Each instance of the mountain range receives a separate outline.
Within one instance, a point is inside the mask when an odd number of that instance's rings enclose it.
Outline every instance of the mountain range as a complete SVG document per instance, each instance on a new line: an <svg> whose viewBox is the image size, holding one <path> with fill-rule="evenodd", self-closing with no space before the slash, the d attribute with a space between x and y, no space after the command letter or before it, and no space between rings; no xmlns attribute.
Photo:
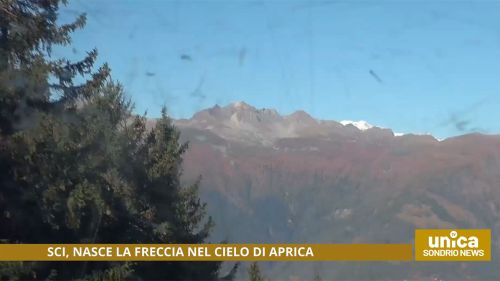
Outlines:
<svg viewBox="0 0 500 281"><path fill-rule="evenodd" d="M189 141L190 147L184 158L184 182L192 182L202 175L200 193L216 223L212 241L227 240L236 243L413 243L414 229L419 228L492 228L493 262L489 263L352 263L265 263L262 270L273 280L311 280L316 271L326 280L431 280L436 277L445 280L498 280L500 264L494 257L500 252L500 238L494 234L500 232L500 136L492 135L470 134L439 141L430 135L396 134L389 129L376 127L365 122L317 120L302 110L284 116L272 109L258 109L243 102L238 102L223 107L217 106L197 112L192 118L175 120L184 141Z"/></svg>

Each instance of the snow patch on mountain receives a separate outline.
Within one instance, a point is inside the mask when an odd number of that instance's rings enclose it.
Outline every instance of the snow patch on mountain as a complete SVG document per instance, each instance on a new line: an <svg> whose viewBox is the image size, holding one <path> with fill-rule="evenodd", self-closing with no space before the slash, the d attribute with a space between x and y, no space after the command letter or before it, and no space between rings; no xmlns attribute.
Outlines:
<svg viewBox="0 0 500 281"><path fill-rule="evenodd" d="M373 128L374 126L363 120L356 121L348 120L343 120L339 122L344 126L351 125L352 125L362 131L364 131Z"/></svg>

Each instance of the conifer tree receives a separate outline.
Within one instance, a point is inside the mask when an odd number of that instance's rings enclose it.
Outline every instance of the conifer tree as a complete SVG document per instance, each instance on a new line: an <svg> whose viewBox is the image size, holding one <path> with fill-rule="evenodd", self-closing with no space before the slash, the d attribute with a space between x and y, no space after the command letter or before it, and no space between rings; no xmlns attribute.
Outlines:
<svg viewBox="0 0 500 281"><path fill-rule="evenodd" d="M182 156L188 146L179 142L179 133L165 111L152 130L146 129L146 118L132 114L132 104L124 95L122 86L111 79L106 64L92 73L97 53L94 49L82 61L73 63L65 59L51 59L52 46L69 44L71 33L85 24L84 14L71 24L57 25L58 8L67 1L53 0L30 1L26 0L0 0L0 240L9 243L202 243L208 237L212 223L205 213L205 207L197 195L198 183L184 188L180 183ZM125 279L200 280L213 280L218 278L220 263L213 262L199 263L178 262L164 263L118 263L114 262L30 263L0 263L0 279L15 280L121 280ZM73 82L78 75L87 79L82 85Z"/></svg>
<svg viewBox="0 0 500 281"><path fill-rule="evenodd" d="M109 74L109 69L105 64L95 72L92 72L97 53L96 49L91 51L81 61L73 62L66 59L50 59L53 47L59 45L67 45L71 43L71 33L85 25L86 19L84 14L78 17L74 22L62 25L57 24L59 5L66 4L66 0L45 0L41 1L19 0L0 0L0 131L2 135L9 134L32 124L39 111L46 111L50 109L60 109L64 107L74 106L78 100L89 97L95 90L102 86ZM76 84L73 79L77 76L87 77L87 81L82 84Z"/></svg>

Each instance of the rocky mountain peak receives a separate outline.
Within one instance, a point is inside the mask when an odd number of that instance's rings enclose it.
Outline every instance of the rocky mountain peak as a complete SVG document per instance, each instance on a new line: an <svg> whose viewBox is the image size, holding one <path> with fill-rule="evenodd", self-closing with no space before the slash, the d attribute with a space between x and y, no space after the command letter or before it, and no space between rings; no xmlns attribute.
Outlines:
<svg viewBox="0 0 500 281"><path fill-rule="evenodd" d="M256 109L256 108L242 101L238 101L226 106L232 108L236 110L246 110L255 111Z"/></svg>
<svg viewBox="0 0 500 281"><path fill-rule="evenodd" d="M296 111L289 115L282 116L275 109L263 108L259 109L242 101L238 101L222 107L218 105L208 109L203 110L193 115L191 119L175 121L178 126L204 130L207 130L225 139L261 145L273 145L277 140L287 138L311 138L330 139L340 137L354 139L363 138L370 139L370 135L377 139L381 137L388 138L393 137L392 131L388 129L380 130L368 130L376 127L365 121L349 121L345 120L340 122L324 120L317 120L303 110Z"/></svg>
<svg viewBox="0 0 500 281"><path fill-rule="evenodd" d="M294 123L298 125L314 126L318 124L318 121L306 112L302 110L298 110L289 115L285 117L288 122L290 122Z"/></svg>

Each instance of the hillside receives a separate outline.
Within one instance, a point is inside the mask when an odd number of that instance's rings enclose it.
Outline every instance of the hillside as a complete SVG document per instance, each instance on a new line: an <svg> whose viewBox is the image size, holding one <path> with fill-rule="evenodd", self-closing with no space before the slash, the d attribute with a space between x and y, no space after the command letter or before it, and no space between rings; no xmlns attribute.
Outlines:
<svg viewBox="0 0 500 281"><path fill-rule="evenodd" d="M190 142L190 148L184 158L185 180L191 181L201 174L203 178L201 188L202 197L208 202L209 211L217 223L213 240L228 239L233 242L389 243L410 242L415 228L491 228L493 232L493 254L499 253L500 241L495 235L500 229L500 136L466 135L439 141L429 135L410 135L396 136L391 130L374 127L364 122L341 122L317 120L301 110L285 117L271 109L257 109L247 104L240 102L223 107L218 106L198 112L190 119L176 121L184 139ZM498 261L486 264L456 263L322 263L276 263L266 265L265 270L274 279L310 278L318 270L325 279L384 280L426 280L435 276L448 280L491 280L499 277Z"/></svg>

